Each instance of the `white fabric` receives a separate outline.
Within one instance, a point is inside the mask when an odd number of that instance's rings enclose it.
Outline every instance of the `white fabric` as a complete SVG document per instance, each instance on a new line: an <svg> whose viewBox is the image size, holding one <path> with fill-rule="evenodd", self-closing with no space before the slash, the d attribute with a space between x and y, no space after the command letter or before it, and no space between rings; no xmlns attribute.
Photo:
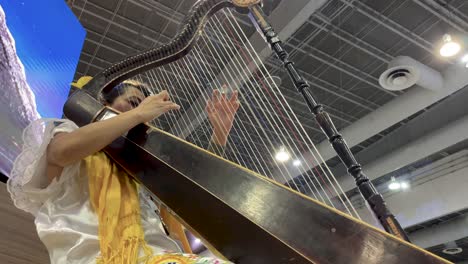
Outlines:
<svg viewBox="0 0 468 264"><path fill-rule="evenodd" d="M96 258L99 254L98 227L98 219L90 207L87 177L80 173L80 162L65 167L60 177L53 180L50 184L46 175L46 152L47 146L54 135L59 132L70 132L78 128L72 121L61 119L41 119L34 122L27 127L23 134L24 147L22 152L15 161L7 186L13 201L17 207L34 215L36 227L39 237L49 251L52 264L59 263L95 263ZM180 252L179 248L175 242L166 236L158 216L155 212L155 205L150 201L149 196L141 187L139 194L140 199L142 224L147 242L153 249L154 253L159 253L165 250Z"/></svg>

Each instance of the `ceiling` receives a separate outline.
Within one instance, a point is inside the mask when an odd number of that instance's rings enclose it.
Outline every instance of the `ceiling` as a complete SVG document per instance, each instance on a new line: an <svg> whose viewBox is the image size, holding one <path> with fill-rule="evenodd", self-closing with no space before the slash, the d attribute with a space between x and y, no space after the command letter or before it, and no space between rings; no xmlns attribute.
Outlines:
<svg viewBox="0 0 468 264"><path fill-rule="evenodd" d="M326 108L339 130L350 125L395 98L404 96L405 92L384 90L378 83L378 78L393 58L400 55L407 55L439 71L447 69L454 61L442 59L437 55L437 48L443 35L448 32L454 35L468 33L468 12L468 2L463 0L407 0L391 1L369 0L328 0L316 11L307 15L307 19L284 42L285 47L300 72L310 85L315 96ZM189 9L196 0L67 0L68 4L88 32L77 69L75 79L85 75L93 75L125 57L167 42L175 35ZM269 55L264 62L270 73L281 78L281 93L313 142L317 144L326 138L318 128L301 96L296 91L276 57ZM257 162L251 158L252 152L246 149L239 134L246 133L254 142L258 142L258 153L267 152L254 125L234 132L230 142L234 147L228 150L228 155L234 155L236 151L245 161L246 167L255 167ZM430 108L422 110L351 148L355 154L367 149L424 113ZM198 98L203 92L185 89L187 81L174 88L180 93L173 96L186 112L193 106L187 98ZM232 58L228 56L223 59L214 58L207 45L200 44L199 50L210 70L212 65L227 65ZM202 121L199 128L188 134L188 139L201 145L206 145L210 138L205 132L209 123ZM256 33L246 16L236 14L236 19L248 37ZM183 112L176 116L168 116L158 124L162 129L171 130L171 120L181 116ZM300 190L310 178L307 173L295 180ZM265 8L272 11L283 1L265 1ZM194 82L210 82L214 80L200 74ZM210 26L207 31L207 39L217 40ZM334 168L340 161L336 157L327 163ZM213 75L222 74L222 68L213 67ZM428 2L433 2L449 14L437 10ZM247 120L248 113L240 112L240 119ZM430 158L435 159L447 155L441 152ZM271 166L268 161L262 160L260 166ZM273 135L273 145L279 144ZM176 73L166 78L177 78ZM198 66L191 66L198 73ZM292 7L297 1L289 1ZM416 169L421 164L413 164Z"/></svg>
<svg viewBox="0 0 468 264"><path fill-rule="evenodd" d="M299 70L311 86L318 101L325 105L338 129L345 127L403 93L399 91L389 91L381 88L378 82L379 75L386 69L388 62L398 55L408 55L438 70L443 70L452 62L436 57L436 48L442 35L447 32L458 34L468 29L453 26L452 18L441 15L428 8L424 1L409 0L388 2L373 0L362 1L344 0L330 0L310 16L285 42L285 46ZM176 33L185 15L196 0L159 1L143 0L98 1L94 0L69 0L68 3L87 31L87 36L77 69L75 79L83 75L94 75L105 68L127 56L160 44L168 42ZM291 83L273 55L265 60L269 72L282 78L281 91L313 142L318 143L325 139L324 135L316 126L306 105ZM404 121L352 147L355 154L369 146L408 121ZM461 0L453 0L446 3L446 8L462 19L468 18L468 4ZM241 26L249 37L254 31L247 17L243 15L236 15ZM195 132L187 138L207 144L208 137L202 133ZM248 160L248 155L234 133L232 140L238 151ZM280 1L264 1L268 9L274 9ZM253 140L260 143L254 129L247 128ZM335 158L328 162L332 167L340 161ZM168 129L169 123L162 127ZM192 97L192 90L187 90Z"/></svg>
<svg viewBox="0 0 468 264"><path fill-rule="evenodd" d="M378 83L379 74L384 71L388 62L396 56L406 54L438 70L443 70L449 63L435 56L436 46L445 32L460 32L443 19L425 9L423 5L411 0L386 2L374 0L362 1L340 0L332 0L327 2L304 23L285 43L286 48L292 55L292 59L310 84L318 101L326 106L338 128L345 127L403 93L384 90ZM104 68L131 54L168 41L175 35L184 15L195 0L163 1L137 0L106 1L86 0L69 0L69 4L88 32L76 74L76 79L84 74L94 75ZM282 92L315 142L321 142L325 136L315 126L306 105L290 83L285 73L278 65L272 55L266 62L271 72L281 77L283 81ZM464 0L449 1L448 7L459 11L458 15L467 18L468 6ZM352 151L360 151L391 131L384 131L378 135L358 145ZM245 16L239 16L242 22L250 35L253 30Z"/></svg>

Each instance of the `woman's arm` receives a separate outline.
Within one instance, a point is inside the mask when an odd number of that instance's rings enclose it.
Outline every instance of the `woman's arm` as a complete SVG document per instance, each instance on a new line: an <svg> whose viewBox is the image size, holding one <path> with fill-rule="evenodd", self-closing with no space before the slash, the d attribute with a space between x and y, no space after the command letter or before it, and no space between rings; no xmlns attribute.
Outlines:
<svg viewBox="0 0 468 264"><path fill-rule="evenodd" d="M53 138L48 147L47 154L48 163L62 167L64 167L84 158L87 156L100 150L109 144L118 137L141 122L134 110L121 114L116 117L84 126L70 133L59 133Z"/></svg>
<svg viewBox="0 0 468 264"><path fill-rule="evenodd" d="M136 108L109 119L84 126L70 133L58 133L52 140L48 146L47 153L48 171L50 180L59 175L60 175L62 168L80 160L102 149L124 133L140 123L147 122L171 110L179 109L179 106L169 100L169 94L165 91L156 95L148 97Z"/></svg>

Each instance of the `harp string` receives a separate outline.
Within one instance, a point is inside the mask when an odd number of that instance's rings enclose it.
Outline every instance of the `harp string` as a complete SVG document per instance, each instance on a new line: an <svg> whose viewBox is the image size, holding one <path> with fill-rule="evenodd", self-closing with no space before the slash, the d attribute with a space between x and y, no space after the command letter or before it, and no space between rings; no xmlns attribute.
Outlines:
<svg viewBox="0 0 468 264"><path fill-rule="evenodd" d="M280 113L280 115L283 115L282 114L281 110L273 99L273 98L270 92L266 88L266 86L264 82L264 79L260 78L256 73L256 76L252 76L256 81L256 85L266 91L269 98L275 103L274 108L271 104L271 103L267 106L269 106L269 110L268 112ZM278 120L278 122L275 121L275 127L279 127L278 124L281 124L282 128L280 128L280 131L286 131L288 130L286 126L284 124L284 119L285 120L284 116L281 116L275 115ZM288 143L290 151L291 150L293 150L293 152L296 156L296 158L298 158L296 153L299 153L303 161L305 159L302 154L302 153L298 148L295 142L293 141L294 148ZM331 204L333 204L330 200L328 196L327 198ZM265 97L265 94L261 94L258 96L262 96ZM323 188L321 185L323 192L325 192ZM241 48L240 45L235 45ZM241 52L243 52L242 49ZM301 166L303 166L302 163ZM286 139L287 141L287 136Z"/></svg>
<svg viewBox="0 0 468 264"><path fill-rule="evenodd" d="M152 72L146 72L146 73L138 75L136 78L140 81L148 84L148 88L149 88L152 94L156 94L160 92L162 88L158 87L158 83L153 80L156 80L150 77L151 73ZM174 119L174 117L171 113L171 115L167 114L164 119L162 118L158 118L151 121L152 124L155 125L160 128L163 128L162 122L167 123L168 123L168 119Z"/></svg>
<svg viewBox="0 0 468 264"><path fill-rule="evenodd" d="M222 87L221 83L215 78L214 74L211 69L206 67L207 63L201 58L198 46L192 50L193 58L198 62L202 62L198 64L205 66L202 73L206 75L211 75L209 76L204 76L208 79L214 80L216 87ZM235 135L239 138L241 143L245 150L252 149L252 145L254 144L251 139L249 134L247 134L249 138L245 140L242 137L239 133L237 129L232 129L231 133ZM255 152L249 152L253 154L256 161L253 165L256 171L265 175L267 174L264 167L260 166L260 170L257 164L261 164L260 160L258 156ZM206 99L209 95L207 93L206 89L200 89L203 87L197 87ZM237 152L242 153L236 148L237 144L229 144L229 146L233 146ZM184 59L188 64L192 64L189 59ZM238 163L245 166L248 164L243 160L243 163ZM240 126L244 126L243 122L235 122L240 124ZM226 106L222 105L223 108ZM247 146L244 144L247 143ZM222 109L225 110L229 109Z"/></svg>
<svg viewBox="0 0 468 264"><path fill-rule="evenodd" d="M162 71L166 71L162 67L157 70L152 70L145 73L146 78L151 85L150 87L153 89L153 93L156 94L163 90L167 90L171 94L172 92L170 88L173 86L169 85L162 72ZM167 113L159 118L155 119L155 121L165 119L168 126L172 124L178 125L177 129L181 129L179 125L175 122L178 118L179 112L174 111ZM183 105L182 101L188 101L183 97L173 96L171 99L180 105ZM167 119L169 119L169 123L168 121Z"/></svg>
<svg viewBox="0 0 468 264"><path fill-rule="evenodd" d="M251 118L249 117L253 117L257 124L264 137L259 137L265 147L269 145L266 149L269 155L276 166L280 171L281 175L285 181L289 183L287 178L286 173L290 173L286 169L284 164L278 163L274 157L271 150L277 147L271 141L270 135L269 135L264 127L257 117L258 115L252 108L256 108L261 111L265 111L263 109L255 107L250 98L245 96L243 91L241 89L240 93L240 97L243 103L250 112L251 113L243 113L248 118L250 123L253 124ZM204 32L201 37L201 40L207 45L208 49L207 49L213 57L217 56L229 61L224 53L221 52L222 56L219 55L219 50L214 45L212 41L206 41L207 36ZM236 83L236 78L232 76L237 72L238 76L242 76L238 68L233 69L233 68L229 63L226 67L230 68L226 71L230 79L229 83ZM249 90L254 91L256 87L249 81L249 77L247 76L245 84ZM220 43L220 47L224 47L223 48L226 53L227 51L224 44L218 41ZM257 134L259 132L257 128L255 125L252 126ZM274 175L266 175L270 177L274 179ZM263 139L267 139L268 145L267 145ZM253 98L257 100L257 106L258 104L257 97ZM292 179L291 175L289 175L289 179ZM227 53L229 57L232 54ZM295 187L298 189L297 185ZM294 181L293 184L296 184Z"/></svg>
<svg viewBox="0 0 468 264"><path fill-rule="evenodd" d="M299 158L296 153L299 153L301 159L305 161L305 159L302 153L305 151L300 151L293 140L294 149L288 141L289 137L284 136L284 132L282 131L287 131L288 129L284 124L287 119L283 116L280 108L277 104L270 92L267 88L262 78L260 78L256 72L254 77L252 72L248 70L248 72L256 83L256 87L260 87L267 92L266 93L272 102L273 101L275 103L274 108L269 100L267 105L262 101L263 107L267 108L270 117L274 121L274 125L270 126L274 129L278 127L283 139L287 141L290 150L295 150L293 153L296 159ZM232 46L239 46L241 53L243 53L242 46L233 44L237 41L236 40L232 41L232 36L227 38L223 37L224 41L226 39L230 40ZM335 207L328 195L323 188L323 185L319 185L325 195L330 204ZM244 52L244 58L240 63L244 63L246 66L241 68L245 69L247 67L248 63L246 63L247 58ZM265 94L260 92L256 94L260 98L265 98ZM270 113L278 113L282 116L278 116L277 114L273 115L279 120L277 122ZM313 194L313 192L307 182L306 183ZM309 181L313 184L311 180L309 175L306 176L309 177ZM223 28L224 34L228 35L226 32ZM217 25L221 24L218 19ZM295 182L292 177L291 179L294 183ZM293 130L290 127L289 125L289 130ZM320 195L320 193L316 188L316 190ZM278 125L280 123L281 127ZM262 77L265 78L265 76ZM278 133L278 131L275 132ZM300 165L303 166L303 164Z"/></svg>
<svg viewBox="0 0 468 264"><path fill-rule="evenodd" d="M273 103L275 103L275 109L280 112L282 119L286 122L288 121L284 116L278 106L276 102L269 92L266 88L264 83L262 79L257 76L257 80L258 78L261 83L263 89L264 88L268 94L271 99L272 99ZM293 133L295 132L290 126L289 124L287 123L289 126L289 127L288 127L291 132L291 129ZM348 211L349 214L349 210L347 208L346 204L344 204L345 207ZM217 26L218 25L221 24L218 20ZM227 38L229 39L232 39L232 35L231 33L231 38ZM298 151L297 146L296 147L296 151ZM297 138L296 136L296 140L299 141ZM247 58L243 58L246 60L247 60ZM283 128L284 129L285 129L284 125ZM243 52L243 50L240 51ZM279 99L277 98L276 98L277 100ZM299 153L301 153L300 150ZM275 96L277 97L276 94ZM327 198L329 199L328 196Z"/></svg>
<svg viewBox="0 0 468 264"><path fill-rule="evenodd" d="M244 134L247 135L248 139L247 140L242 138L240 142L244 144L243 142L247 141L251 149L255 148L256 150L253 151L254 154L258 162L261 164L257 154L255 153L261 153L256 146L249 133ZM245 124L251 125L252 121L250 119L250 122L245 122L240 119L239 116L236 118L236 122L239 123L243 128L246 132L244 123ZM271 174L271 170L270 173L266 173L263 167L265 167L269 170L270 170L268 166L261 166L259 167L263 169L261 170L256 169L258 170L256 171L261 173L263 171L262 175L270 176ZM228 80L229 79L230 78L227 78L223 71L221 72L224 76L224 80L227 80L227 81L227 83L231 83L236 82L234 81L232 76L228 70L229 75L231 75L231 80ZM195 50L195 54L201 59L202 55L204 57L203 53L198 51L199 50ZM240 95L240 100L242 100L242 96L243 96L242 92L238 95ZM242 102L242 109L246 102ZM262 160L266 165L266 161L265 161L262 156ZM246 116L249 117L249 115ZM249 143L252 142L252 144ZM251 146L253 145L254 147ZM270 154L271 156L271 151Z"/></svg>
<svg viewBox="0 0 468 264"><path fill-rule="evenodd" d="M206 100L210 97L206 94L203 94L204 89L202 89L202 81L195 72L194 74L195 69L193 65L186 63L185 67L181 66L180 60L173 63L178 65L178 68L173 65L169 65L169 66L173 72L178 71L178 76L183 76L188 74L188 78L184 77L181 79L185 80L183 85L187 88L191 90L195 89L199 89L203 98L201 101L190 92L185 92L183 88L181 89L184 93L184 95L190 97L190 99L196 106L200 111L204 111ZM197 121L200 125L198 126L201 128L202 134L206 136L210 134L210 129L206 126L204 124L206 121L197 115L196 116ZM234 155L234 159L237 163L242 164L243 158L238 151L231 153ZM197 139L199 147L203 147L203 141L198 135L197 131L193 134ZM221 148L215 144L211 144L217 151L221 152ZM187 84L187 80L191 80L195 83L198 83L195 86ZM184 69L187 71L180 71L180 69ZM210 142L210 139L206 140ZM237 152L240 155L236 155Z"/></svg>
<svg viewBox="0 0 468 264"><path fill-rule="evenodd" d="M273 175L271 171L269 166L266 166L267 163L262 155L256 155L261 153L257 147L255 142L252 138L250 133L245 133L246 140L244 140L240 136L240 143L244 145L245 149L248 150L248 148L244 144L246 141L249 147L250 147L250 151L254 156L256 160L260 165L264 164L264 166L260 166L260 169L257 169L257 172L269 177ZM257 128L252 125L252 120L249 118L249 122L244 122L241 118L241 113L244 105L247 107L245 99L243 100L239 115L235 120L235 123L238 125L233 129L235 133L239 133L238 130L243 129L240 131L247 131L245 124L249 125L255 129ZM195 49L195 55L201 60L207 60L204 54ZM229 82L223 71L222 70L222 74L225 80ZM240 97L239 100L242 100L243 94L241 91L239 94ZM214 76L214 73L211 71L209 71L210 75ZM272 156L271 151L270 151L269 155ZM250 116L245 114L242 116ZM268 172L264 169L267 168ZM275 180L277 179L272 178ZM255 132L258 133L258 131Z"/></svg>
<svg viewBox="0 0 468 264"><path fill-rule="evenodd" d="M243 139L239 132L233 129L232 128L231 135L237 136L240 140L244 149L247 149L247 146L245 144L246 141L248 145L250 142ZM238 152L241 156L242 154L243 153L239 151L237 144L229 144L225 147L230 147L235 148L234 153ZM242 161L238 164L245 166L247 165L247 162L243 159L240 160ZM204 90L201 90L203 98L204 97L209 97L211 96L207 94L203 94ZM254 163L253 163L255 170L259 171L259 170L258 166ZM258 159L258 156L254 153L253 153L255 158ZM219 83L216 84L219 88L221 84ZM187 60L189 64L192 64L192 62L188 60ZM203 62L199 64L203 66ZM197 58L195 57L195 59L199 59ZM227 110L229 109L225 109L223 110Z"/></svg>
<svg viewBox="0 0 468 264"><path fill-rule="evenodd" d="M188 55L177 61L148 71L133 78L143 83L147 83L151 92L155 94L164 89L168 90L172 100L179 104L186 111L172 111L151 122L157 127L166 130L170 130L203 148L207 147L212 130L206 118L198 112L205 112L206 100L210 98L214 88L220 88L227 84L227 93L234 91L233 87L237 87L239 98L241 105L236 116L225 152L225 157L243 166L255 171L289 187L310 195L314 198L359 218L358 214L324 160L279 88L272 78L270 73L255 50L231 11L227 10L212 17L208 22L197 43ZM290 170L286 164L276 160L274 152L280 146L284 146L294 159L311 162L312 169L308 170L303 162L298 166L305 180L301 190L294 177L299 173ZM194 122L187 119L188 111L195 109ZM307 160L304 155L307 151L312 154ZM218 151L222 150L214 143L212 147ZM187 129L192 132L187 136Z"/></svg>
<svg viewBox="0 0 468 264"><path fill-rule="evenodd" d="M188 93L192 102L193 102L200 111L204 111L205 105L201 103L206 101L209 97L202 92L206 89L202 89L202 80L200 80L198 74L194 73L195 69L191 63L185 63L187 67L186 68L189 74L189 78L196 81L200 85L192 86L186 86L187 88L190 87L190 89L197 89L201 92L200 94L203 98L202 102L196 97L192 96L190 92ZM200 124L204 135L209 135L210 131L202 124L206 121L202 120L199 120L200 115L196 115L197 120ZM241 153L237 151L233 152L235 160L238 164L243 164L243 160L242 156L239 156L234 153ZM211 144L217 151L221 151L220 147L215 144ZM201 147L202 142L198 136L198 135L195 131L195 135L197 135ZM173 71L178 67L173 67L173 65L169 65ZM181 64L177 60L174 64ZM179 70L182 67L178 66ZM187 79L186 77L182 79ZM181 74L183 73L178 73Z"/></svg>
<svg viewBox="0 0 468 264"><path fill-rule="evenodd" d="M255 84L251 87L249 89L256 92L254 98L257 105L261 106L260 109L274 133L282 138L281 142L283 146L287 146L291 149L293 149L290 144L287 137L285 136L283 131L287 131L286 130L283 123L275 113L276 113L275 109L271 105L264 102L264 100L260 100L257 98L265 98L264 94L262 94L258 91L258 87L261 87L257 80L250 71L246 70L248 66L241 66L236 69L240 76L245 75L247 79L252 79ZM291 181L299 191L299 189L290 173L290 172L284 164L282 164L287 173L290 179L285 181L287 182ZM215 29L214 33L217 37L219 41L225 40L227 39L223 37L219 37L218 31L222 31L219 29ZM226 50L227 53L235 59L238 65L243 65L237 58L236 54L229 54L229 51ZM326 195L328 202L331 206L335 207L334 203L329 198L325 192L322 192ZM309 188L312 194L314 194L310 185L307 181L306 184ZM321 196L315 185L312 180L311 182L319 195ZM293 153L297 159L297 153L303 154L298 151ZM322 202L326 202L322 196ZM207 23L212 27L212 23ZM278 120L276 122L275 115ZM259 126L264 129L262 125ZM219 20L217 24L219 26ZM283 143L287 141L287 144ZM225 43L229 45L226 41ZM276 146L271 146L274 148Z"/></svg>
<svg viewBox="0 0 468 264"><path fill-rule="evenodd" d="M261 112L262 112L264 117L269 118L267 117L272 117L271 113L275 111L266 111L270 114L265 114L265 109L262 107L260 107ZM273 118L275 125L273 125L271 120L267 119L268 122L273 130L279 126ZM258 98L263 98L263 96L258 94L253 97L256 101L257 106L258 105L262 105L258 102ZM256 83L257 84L250 86L252 87L248 87L250 90L255 91L258 86L258 84L255 79L253 79ZM259 127L264 131L267 138L269 139L268 133L265 132L265 125L259 124ZM275 131L271 134L281 134L283 138L282 142L283 141L284 141L285 137L283 133L279 133L278 131ZM244 70L241 74L238 68L237 71L240 75L241 76L246 74ZM295 184L296 189L299 189L294 181L291 183ZM247 79L251 78L251 76L246 76L246 80ZM289 172L286 167L284 168L288 174ZM275 146L271 144L271 148L275 148ZM292 180L292 178L290 174L289 175L289 179ZM286 179L285 179L288 184L290 182ZM275 160L273 156L271 160ZM249 104L253 105L253 102ZM255 112L251 114L255 115ZM283 170L283 174L284 176L284 172ZM238 60L237 63L239 63ZM285 145L284 143L282 144Z"/></svg>
<svg viewBox="0 0 468 264"><path fill-rule="evenodd" d="M273 87L270 86L270 89L274 88L280 96L286 106L289 111L288 111L284 110L290 120L295 120L294 124L298 124L299 128L296 126L297 131L303 131L298 135L306 135L309 143L308 145L313 147L313 152L309 146L309 151L313 156L313 158L316 162L317 166L314 166L316 170L318 166L328 180L341 202L346 208L349 214L354 215L349 211L348 206L349 206L356 217L361 218L357 212L351 202L347 196L344 192L341 186L320 154L317 149L315 145L306 132L304 128L295 114L287 102L276 83L273 83ZM258 69L263 69L262 74L266 73L270 79L271 75L258 55L254 50L252 45L245 34L241 29L237 21L233 15L231 10L228 10L222 13L228 18L227 20L231 25L231 26L238 36L239 39L245 39L245 43L247 43L250 49L246 49L249 54L251 49L252 50L257 60L250 54L252 58L252 61L255 62ZM229 14L232 19L229 19L228 14ZM233 20L236 26L236 28L232 22ZM292 118L289 114L289 112L292 114ZM288 122L288 118L284 121ZM338 190L334 187L337 186ZM319 159L316 159L318 155ZM314 154L316 152L317 156Z"/></svg>
<svg viewBox="0 0 468 264"><path fill-rule="evenodd" d="M192 80L194 85L189 84L189 80L182 75L174 75L173 67L170 63L169 66L161 67L165 70L160 72L166 84L167 89L169 90L171 94L176 96L178 98L184 98L183 96L188 99L188 101L193 103L196 102L190 92L191 91L185 91L184 87L191 87L199 85L199 83ZM195 126L192 122L188 122L180 116L179 119L175 120L172 126L175 124L178 124L178 120L182 121L186 127L192 126L193 131L195 131L194 136L196 139L194 143L200 146L202 141L196 132L199 130L203 130L203 126ZM167 72L171 72L178 84L178 86L174 82L171 82L171 79ZM200 122L197 115L197 122ZM177 87L181 87L178 90ZM181 81L178 79L182 79Z"/></svg>
<svg viewBox="0 0 468 264"><path fill-rule="evenodd" d="M198 54L202 54L204 58L204 54L203 53L198 51L198 48L195 48L193 53L196 54L197 60L198 58L198 62L203 62L203 59L201 59L202 56ZM263 167L261 165L260 168L262 169L258 169L258 165L257 167L254 162L255 167L256 167L258 172L264 172L261 174L267 175L271 175L271 173L266 173ZM246 140L250 145L250 142L252 142L256 149L255 143L251 140L252 139L248 140L243 139L240 141L243 145ZM260 161L257 154L254 153L259 153L259 151L253 151L254 155L258 163ZM209 73L210 71L211 79L216 81L217 79L212 77L215 75L212 72L212 70L208 70ZM208 63L199 63L200 65L204 65ZM227 78L224 74L224 80L227 80ZM243 122L238 122L243 125L245 123ZM247 167L249 167L250 166L245 166L246 165L244 161L244 166ZM218 87L221 85L218 81ZM236 122L240 119L238 118L237 117ZM250 138L250 134L247 133L247 134ZM245 146L244 144L245 149L249 149ZM207 77L207 79L210 79L210 77ZM189 59L189 63L191 63ZM217 63L216 59L215 62ZM252 149L251 145L250 148ZM243 165L242 163L239 164ZM236 132L235 132L233 133L238 133Z"/></svg>
<svg viewBox="0 0 468 264"><path fill-rule="evenodd" d="M301 141L297 138L297 134L295 130L291 128L290 122L288 121L293 120L292 119L287 110L283 108L285 104L294 115L294 112L290 109L289 105L283 96L281 92L282 91L277 90L279 95L284 102L284 105L283 103L275 94L276 100L278 100L283 107L282 111L288 115L288 119L286 119L283 114L282 116L283 120L288 124L288 128L293 134L297 142L299 142L302 152L306 151L305 150L303 145ZM323 171L328 181L328 184L330 184L337 195L341 203L345 208L349 214L351 214L346 203L347 201L343 201L343 200L333 184L327 174ZM326 184L317 168L317 166L313 166L315 167L315 171L319 176L319 177L325 185ZM240 31L235 28L237 27L232 26L234 30L235 30L238 35L238 37L240 37L238 31ZM273 98L273 102L275 103L275 107L277 107L277 104L275 102L275 98ZM262 86L265 87L264 83L263 83L262 79L259 80L262 82ZM331 193L330 189L327 186L327 190ZM251 60L255 62L255 58L251 58ZM248 40L244 34L244 38L248 41ZM302 136L302 140L304 140L301 133L298 133ZM298 132L298 129L295 125L295 128ZM269 73L265 68L265 72ZM273 90L271 86L271 84L269 88ZM232 25L232 23L229 19L230 24ZM246 57L244 52L243 54L245 58ZM264 75L263 71L259 71L263 74ZM302 125L298 122L299 126L301 126ZM316 160L317 160L316 157L312 157ZM351 206L352 207L351 203L347 203ZM234 42L236 42L236 40L234 37ZM257 66L258 69L262 69L261 68ZM355 212L354 208L351 209ZM274 83L274 86L276 86L276 83ZM321 164L318 161L317 164ZM313 144L312 140L310 143ZM305 131L303 132L307 135ZM311 152L310 149L309 147L309 151ZM345 195L346 199L348 198ZM260 59L260 63L262 63ZM248 60L247 58L244 59ZM240 51L243 52L243 50ZM265 77L262 78L265 79ZM314 172L313 169L312 172Z"/></svg>
<svg viewBox="0 0 468 264"><path fill-rule="evenodd" d="M161 85L161 82L163 81L161 77L157 78L155 71L148 71L146 74L147 79L151 84L151 88L152 86L155 90L157 86L157 90L154 91L154 95L160 92L165 89L168 89L168 87L166 88ZM163 120L163 117L169 125L170 124L174 124L174 122L177 118L177 115L181 113L175 112L169 113L168 113L161 118L154 119L157 121L158 120ZM182 98L178 97L176 98L179 99L174 101L180 105L181 105ZM156 80L160 79L162 81L160 82L156 81ZM170 121L169 123L167 120L168 118Z"/></svg>
<svg viewBox="0 0 468 264"><path fill-rule="evenodd" d="M162 72L167 73L165 69L161 67L160 69L148 71L146 74L148 79L152 84L151 88L152 87L159 89L153 93L157 94L163 90L168 90L169 94L173 93L171 89L173 87L170 85L168 83ZM171 111L162 116L155 120L160 120L162 119L166 120L168 126L172 124L177 120L181 113L177 111ZM176 103L180 105L184 105L182 101L188 102L184 97L172 96L171 99ZM169 118L170 122L167 122L168 120ZM176 129L180 129L180 126Z"/></svg>
<svg viewBox="0 0 468 264"><path fill-rule="evenodd" d="M243 110L244 106L248 106L245 104L245 100L243 100L243 95L242 91L240 91L239 96L241 97L238 99L242 101L241 106L242 106L239 110L239 115L236 117L235 122L246 131L247 131L245 126L246 124L252 126L252 122L249 116L250 115L245 115L249 118L249 122L245 122L241 120L240 116ZM221 71L221 73L226 83L235 83L235 81L229 70L227 75L231 75L229 79L224 72L225 71ZM249 137L250 141L254 147L255 149L254 153L261 153L258 149L255 142L251 137L250 133L246 133L247 137ZM206 48L209 53L214 57L210 47L206 45ZM196 51L195 53L199 55L200 53L206 59L205 55L201 52ZM216 63L219 68L220 66L216 59L215 62ZM246 140L244 140L241 136L241 143ZM267 164L263 158L264 164ZM266 174L267 177L271 174ZM205 40L205 44L208 44ZM258 133L257 129L255 133ZM255 125L253 128L256 129ZM264 146L264 144L266 143L262 142ZM257 154L254 155L257 156Z"/></svg>

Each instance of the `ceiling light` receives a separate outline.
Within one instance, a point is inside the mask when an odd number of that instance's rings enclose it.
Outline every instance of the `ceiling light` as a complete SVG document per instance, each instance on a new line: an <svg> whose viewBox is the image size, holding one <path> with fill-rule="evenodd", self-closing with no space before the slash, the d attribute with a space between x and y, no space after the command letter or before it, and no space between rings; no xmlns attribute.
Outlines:
<svg viewBox="0 0 468 264"><path fill-rule="evenodd" d="M397 190L401 188L401 184L400 183L396 181L394 177L392 177L390 184L388 186L389 189L392 190Z"/></svg>
<svg viewBox="0 0 468 264"><path fill-rule="evenodd" d="M461 62L464 63L466 68L468 68L468 54L466 54L462 57Z"/></svg>
<svg viewBox="0 0 468 264"><path fill-rule="evenodd" d="M399 182L391 182L388 186L389 189L392 190L396 190L400 189L401 185Z"/></svg>
<svg viewBox="0 0 468 264"><path fill-rule="evenodd" d="M460 253L463 252L463 249L459 247L456 247L452 248L447 248L442 250L443 253L450 255L455 255Z"/></svg>
<svg viewBox="0 0 468 264"><path fill-rule="evenodd" d="M288 160L289 160L290 156L288 152L283 148L282 148L276 153L275 157L277 161L284 162Z"/></svg>
<svg viewBox="0 0 468 264"><path fill-rule="evenodd" d="M400 185L402 189L408 189L410 186L408 182L401 182Z"/></svg>
<svg viewBox="0 0 468 264"><path fill-rule="evenodd" d="M194 241L194 243L199 244L201 243L201 240L197 238L195 238Z"/></svg>
<svg viewBox="0 0 468 264"><path fill-rule="evenodd" d="M461 61L464 63L468 63L468 54L466 54L462 57Z"/></svg>
<svg viewBox="0 0 468 264"><path fill-rule="evenodd" d="M461 45L453 41L450 35L447 34L443 36L443 44L441 48L440 49L440 55L444 57L450 57L456 55L461 49Z"/></svg>
<svg viewBox="0 0 468 264"><path fill-rule="evenodd" d="M293 163L294 166L299 166L301 163L301 161L299 160L294 160Z"/></svg>

